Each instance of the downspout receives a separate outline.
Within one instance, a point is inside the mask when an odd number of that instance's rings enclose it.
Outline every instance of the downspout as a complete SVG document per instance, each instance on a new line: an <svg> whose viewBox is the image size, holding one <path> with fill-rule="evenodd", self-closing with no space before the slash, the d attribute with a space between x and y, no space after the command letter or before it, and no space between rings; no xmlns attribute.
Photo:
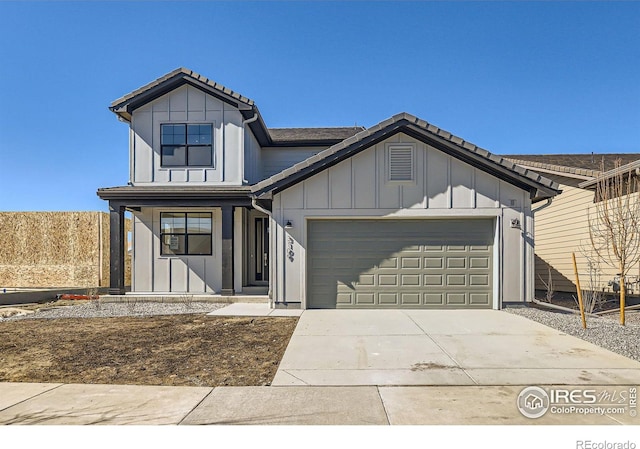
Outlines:
<svg viewBox="0 0 640 449"><path fill-rule="evenodd" d="M273 249L271 246L271 242L269 240L270 249L269 254L270 260L269 261L269 265L271 272L269 276L269 309L274 308L274 301L270 286L273 281L274 283L274 278L272 269L275 268L277 271L277 266L275 265L277 262L277 251L273 251ZM257 200L255 197L251 197L251 203L253 208L265 214L271 218L271 212L262 207L257 204ZM270 230L270 240L273 238L273 231ZM276 239L277 241L277 234Z"/></svg>
<svg viewBox="0 0 640 449"><path fill-rule="evenodd" d="M245 134L246 132L245 125L252 123L257 120L258 116L258 112L254 112L254 114L252 118L247 119L242 122L242 141L241 148L242 150L240 154L240 166L242 170L242 176L241 176L243 185L250 183L245 178L245 153L246 149L245 144Z"/></svg>
<svg viewBox="0 0 640 449"><path fill-rule="evenodd" d="M263 208L257 204L257 200L255 197L251 199L252 207L257 210L271 217L271 212Z"/></svg>
<svg viewBox="0 0 640 449"><path fill-rule="evenodd" d="M535 235L535 217L535 213L548 207L552 204L552 197L546 199L546 203L539 207L531 210L531 215L534 234ZM533 242L534 260L533 267L531 267L532 276L533 290L534 290L533 295L532 302L539 304L539 303L535 298L535 236L534 237Z"/></svg>
<svg viewBox="0 0 640 449"><path fill-rule="evenodd" d="M536 211L537 212L551 205L552 201L552 198L547 198L546 203L539 207L535 209L532 209L531 213L534 215Z"/></svg>

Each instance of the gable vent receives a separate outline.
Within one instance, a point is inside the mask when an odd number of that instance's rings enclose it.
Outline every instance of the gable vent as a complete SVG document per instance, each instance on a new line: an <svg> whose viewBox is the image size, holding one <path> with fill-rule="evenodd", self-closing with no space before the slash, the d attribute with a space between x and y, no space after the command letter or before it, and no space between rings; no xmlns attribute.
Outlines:
<svg viewBox="0 0 640 449"><path fill-rule="evenodd" d="M414 181L414 152L412 147L393 147L389 149L389 181Z"/></svg>

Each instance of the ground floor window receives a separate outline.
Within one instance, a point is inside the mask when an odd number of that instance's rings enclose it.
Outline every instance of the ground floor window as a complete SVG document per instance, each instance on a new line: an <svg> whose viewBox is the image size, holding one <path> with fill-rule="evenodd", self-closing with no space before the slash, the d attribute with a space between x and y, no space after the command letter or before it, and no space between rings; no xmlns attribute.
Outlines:
<svg viewBox="0 0 640 449"><path fill-rule="evenodd" d="M164 212L160 214L161 226L161 255L212 255L212 214L199 212Z"/></svg>

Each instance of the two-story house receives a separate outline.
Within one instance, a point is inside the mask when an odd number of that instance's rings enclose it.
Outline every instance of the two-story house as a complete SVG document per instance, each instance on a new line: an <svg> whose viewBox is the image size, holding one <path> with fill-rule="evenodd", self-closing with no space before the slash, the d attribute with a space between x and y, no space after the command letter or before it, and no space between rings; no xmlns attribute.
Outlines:
<svg viewBox="0 0 640 449"><path fill-rule="evenodd" d="M404 112L371 127L269 129L253 101L190 70L178 69L114 101L110 108L129 128L130 185L98 189L98 195L109 202L111 230L111 294L124 294L124 210L133 213L132 294L197 294L232 295L259 287L269 291L271 305L308 308L363 307L388 308L500 308L503 302L532 299L534 282L533 223L536 202L549 200L559 192L557 184Z"/></svg>

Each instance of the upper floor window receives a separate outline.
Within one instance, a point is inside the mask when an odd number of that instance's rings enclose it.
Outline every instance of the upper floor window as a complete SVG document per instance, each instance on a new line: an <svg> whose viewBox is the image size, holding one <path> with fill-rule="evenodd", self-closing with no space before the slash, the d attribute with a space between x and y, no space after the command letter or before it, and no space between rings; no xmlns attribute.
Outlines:
<svg viewBox="0 0 640 449"><path fill-rule="evenodd" d="M161 124L161 166L166 167L183 167L187 166L206 167L213 167L212 124Z"/></svg>

